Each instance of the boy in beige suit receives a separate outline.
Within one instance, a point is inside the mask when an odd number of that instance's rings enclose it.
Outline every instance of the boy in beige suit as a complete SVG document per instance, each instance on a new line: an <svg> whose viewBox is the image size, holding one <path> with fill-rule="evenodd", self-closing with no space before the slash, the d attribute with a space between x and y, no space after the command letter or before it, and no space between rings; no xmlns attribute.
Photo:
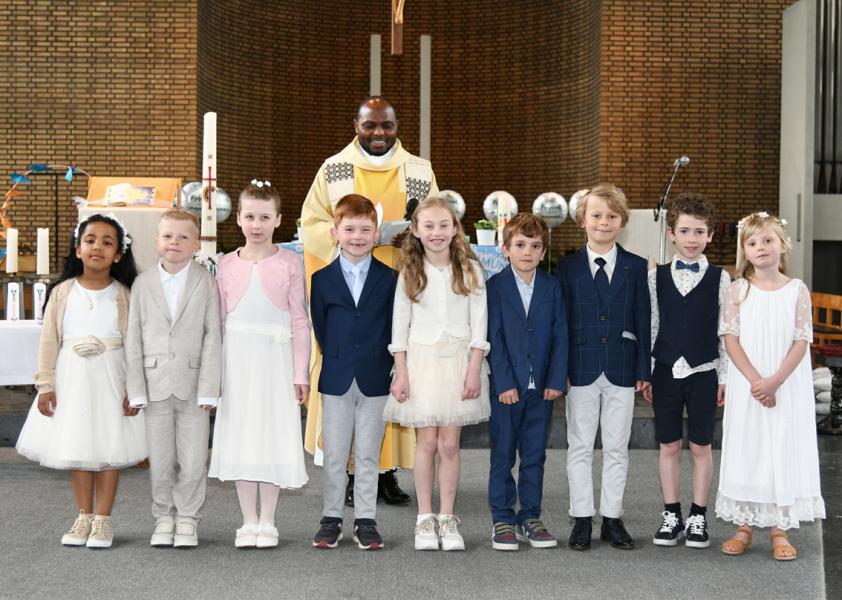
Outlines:
<svg viewBox="0 0 842 600"><path fill-rule="evenodd" d="M132 288L126 344L127 386L130 406L145 408L155 529L150 541L152 546L192 547L198 545L197 526L200 510L205 501L210 409L216 405L220 390L220 349L221 339L218 290L213 277L191 257L199 247L199 222L194 215L182 209L172 209L163 214L158 226L157 247L161 258L158 263L138 276Z"/></svg>

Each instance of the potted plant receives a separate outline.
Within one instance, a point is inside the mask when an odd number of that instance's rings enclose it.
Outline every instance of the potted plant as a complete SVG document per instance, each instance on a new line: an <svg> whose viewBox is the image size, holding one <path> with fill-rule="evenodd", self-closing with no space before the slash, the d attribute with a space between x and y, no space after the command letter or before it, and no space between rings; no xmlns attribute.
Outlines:
<svg viewBox="0 0 842 600"><path fill-rule="evenodd" d="M297 239L299 242L303 242L301 223L301 219L300 217L296 219L297 235Z"/></svg>
<svg viewBox="0 0 842 600"><path fill-rule="evenodd" d="M474 223L477 237L477 244L483 246L491 246L495 245L496 223L485 219L482 219Z"/></svg>

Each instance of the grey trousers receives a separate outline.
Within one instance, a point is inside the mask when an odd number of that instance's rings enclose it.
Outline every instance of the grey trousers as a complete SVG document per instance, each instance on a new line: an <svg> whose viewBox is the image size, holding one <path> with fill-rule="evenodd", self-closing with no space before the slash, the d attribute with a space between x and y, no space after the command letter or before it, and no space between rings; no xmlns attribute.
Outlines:
<svg viewBox="0 0 842 600"><path fill-rule="evenodd" d="M209 430L209 414L197 405L196 399L184 400L171 396L165 400L149 402L145 410L145 417L149 447L150 476L152 493L152 513L155 518L175 516L198 520L206 495Z"/></svg>
<svg viewBox="0 0 842 600"><path fill-rule="evenodd" d="M385 427L383 412L387 396L369 397L362 394L354 380L346 393L342 396L322 395L323 410L322 433L324 458L323 465L324 477L323 516L343 518L345 489L347 484L346 468L352 443L354 447L355 476L354 483L354 510L355 518L375 519L380 453Z"/></svg>

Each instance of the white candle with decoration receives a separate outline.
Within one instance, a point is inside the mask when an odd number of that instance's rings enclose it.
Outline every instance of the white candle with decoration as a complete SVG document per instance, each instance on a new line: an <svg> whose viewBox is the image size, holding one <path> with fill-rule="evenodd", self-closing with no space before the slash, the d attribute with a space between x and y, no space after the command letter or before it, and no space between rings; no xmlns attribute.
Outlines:
<svg viewBox="0 0 842 600"><path fill-rule="evenodd" d="M6 228L6 273L17 273L18 269L18 230L15 228Z"/></svg>
<svg viewBox="0 0 842 600"><path fill-rule="evenodd" d="M217 254L217 245L216 241L217 229L216 200L217 174L216 148L217 144L217 114L213 112L204 113L203 146L202 173L202 189L201 196L202 200L201 223L201 254L203 258L215 258Z"/></svg>
<svg viewBox="0 0 842 600"><path fill-rule="evenodd" d="M36 262L36 274L41 275L46 275L50 273L49 228L37 228L37 235Z"/></svg>

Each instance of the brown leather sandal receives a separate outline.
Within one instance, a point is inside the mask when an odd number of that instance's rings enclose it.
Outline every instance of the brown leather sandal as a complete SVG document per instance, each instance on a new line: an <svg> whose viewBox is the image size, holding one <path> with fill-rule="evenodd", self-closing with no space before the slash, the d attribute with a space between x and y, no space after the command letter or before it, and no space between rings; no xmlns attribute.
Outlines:
<svg viewBox="0 0 842 600"><path fill-rule="evenodd" d="M753 531L751 528L739 527L737 531L746 535L749 541L744 542L735 535L724 542L719 549L725 554L735 556L744 554L752 545L752 537Z"/></svg>
<svg viewBox="0 0 842 600"><path fill-rule="evenodd" d="M771 539L772 541L779 537L787 540L787 543L777 544L779 545L773 545L772 552L773 558L778 561L791 561L797 559L797 551L792 545L788 543L787 537L786 533L783 532L779 532L771 535Z"/></svg>

